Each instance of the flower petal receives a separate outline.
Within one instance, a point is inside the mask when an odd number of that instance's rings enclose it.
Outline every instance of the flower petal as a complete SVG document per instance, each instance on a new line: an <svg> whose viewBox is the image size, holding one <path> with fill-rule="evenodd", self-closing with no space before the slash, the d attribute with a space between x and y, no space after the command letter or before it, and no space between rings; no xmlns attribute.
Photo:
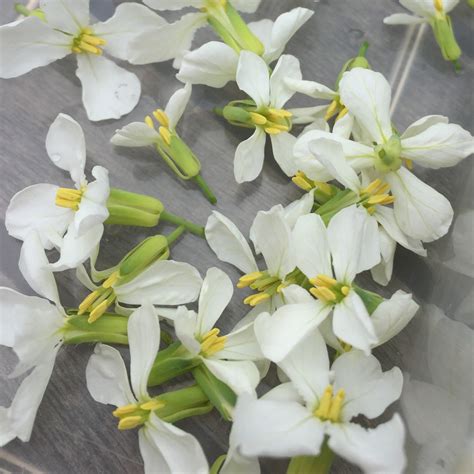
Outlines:
<svg viewBox="0 0 474 474"><path fill-rule="evenodd" d="M115 134L111 139L111 143L117 146L132 147L141 147L155 144L159 139L159 135L157 131L148 126L142 122L133 122L120 129L116 130Z"/></svg>
<svg viewBox="0 0 474 474"><path fill-rule="evenodd" d="M299 199L291 203L283 209L285 219L292 230L301 216L311 213L314 203L314 194L311 190L310 192L306 193Z"/></svg>
<svg viewBox="0 0 474 474"><path fill-rule="evenodd" d="M11 200L6 212L5 223L9 235L20 240L25 240L31 231L37 231L45 249L52 249L54 245L62 236L65 232L75 213L70 209L59 207L54 204L58 187L50 184L37 184L28 187L18 192Z"/></svg>
<svg viewBox="0 0 474 474"><path fill-rule="evenodd" d="M250 233L253 242L255 246L263 255L269 273L273 276L278 276L282 279L295 268L295 249L292 241L291 230L284 217L283 209L281 206L277 206L268 211L259 211L254 221Z"/></svg>
<svg viewBox="0 0 474 474"><path fill-rule="evenodd" d="M343 421L348 421L361 414L370 419L374 419L384 413L385 409L400 397L403 383L403 377L399 368L395 367L383 373L379 361L372 355L366 356L361 351L351 350L336 359L331 368L334 373L334 390L344 389L345 393L344 406L342 412Z"/></svg>
<svg viewBox="0 0 474 474"><path fill-rule="evenodd" d="M254 393L257 386L260 381L260 374L255 364L250 361L230 361L206 358L202 361L214 376L227 385L238 395L242 393Z"/></svg>
<svg viewBox="0 0 474 474"><path fill-rule="evenodd" d="M264 358L256 338L254 328L254 324L251 323L234 330L230 333L226 335L226 340L224 349L220 351L215 356L220 359L235 360L249 360L256 361Z"/></svg>
<svg viewBox="0 0 474 474"><path fill-rule="evenodd" d="M309 278L313 278L320 274L332 276L331 255L329 246L327 230L320 216L315 214L309 214L299 218L294 228L293 233L294 244L297 250L296 255L296 266Z"/></svg>
<svg viewBox="0 0 474 474"><path fill-rule="evenodd" d="M243 50L240 55L237 69L236 80L238 87L249 96L253 99L257 106L268 106L270 103L270 81L268 68L264 60L252 52Z"/></svg>
<svg viewBox="0 0 474 474"><path fill-rule="evenodd" d="M234 165L234 175L237 183L241 183L255 180L261 172L263 165L265 152L266 134L261 127L256 127L256 128L252 136L239 144L235 152Z"/></svg>
<svg viewBox="0 0 474 474"><path fill-rule="evenodd" d="M199 272L192 266L186 263L180 262L159 260L137 276L131 281L121 285L117 285L114 289L118 300L123 303L140 305L145 300L149 300L152 304L167 305L180 305L195 301L198 297L202 282Z"/></svg>
<svg viewBox="0 0 474 474"><path fill-rule="evenodd" d="M201 345L195 336L199 336L196 332L198 322L197 315L194 311L188 311L184 306L180 306L176 311L173 318L176 335L179 340L193 356L197 356L201 350Z"/></svg>
<svg viewBox="0 0 474 474"><path fill-rule="evenodd" d="M435 15L436 11L434 2L432 2L429 0L400 0L400 4L407 9L411 11L420 16L428 18ZM442 6L448 2L451 0L444 0Z"/></svg>
<svg viewBox="0 0 474 474"><path fill-rule="evenodd" d="M191 84L186 84L184 88L178 90L171 96L165 109L165 112L169 119L169 127L174 130L176 126L184 112L189 101L191 96L192 90Z"/></svg>
<svg viewBox="0 0 474 474"><path fill-rule="evenodd" d="M146 400L148 397L147 387L149 375L154 363L160 344L160 327L158 318L151 304L145 303L130 315L128 323L128 335L130 351L130 370L131 386L138 400Z"/></svg>
<svg viewBox="0 0 474 474"><path fill-rule="evenodd" d="M270 135L272 145L273 155L277 163L285 174L290 177L295 175L298 170L298 166L293 154L293 149L297 139L291 133L283 132L276 135Z"/></svg>
<svg viewBox="0 0 474 474"><path fill-rule="evenodd" d="M404 233L413 238L426 242L430 242L444 236L448 231L453 218L453 210L448 200L442 195L419 179L409 171L402 167L395 173L390 173L386 175L386 180L391 186L392 193L395 197L394 210L397 221L400 227Z"/></svg>
<svg viewBox="0 0 474 474"><path fill-rule="evenodd" d="M384 18L383 23L390 25L411 25L424 23L428 21L424 18L420 17L403 13L399 13L397 14L393 14L388 16Z"/></svg>
<svg viewBox="0 0 474 474"><path fill-rule="evenodd" d="M233 0L232 2L232 6L236 9L242 12L247 13L254 13L258 8L260 6L261 0Z"/></svg>
<svg viewBox="0 0 474 474"><path fill-rule="evenodd" d="M338 97L338 93L331 89L317 82L305 80L289 78L290 79L286 79L286 85L294 91L308 96L317 99L333 100L334 98Z"/></svg>
<svg viewBox="0 0 474 474"><path fill-rule="evenodd" d="M208 270L202 286L199 298L198 322L196 330L198 335L202 336L213 328L227 306L230 302L233 294L233 284L229 277L220 269L213 267Z"/></svg>
<svg viewBox="0 0 474 474"><path fill-rule="evenodd" d="M391 89L390 85L383 75L377 72L371 70L360 68L355 68L345 73L344 73L339 85L341 100L358 121L370 135L373 140L379 144L389 139L393 135L390 115Z"/></svg>
<svg viewBox="0 0 474 474"><path fill-rule="evenodd" d="M53 28L73 34L79 33L80 29L89 25L89 0L40 0L40 8L45 15L48 25Z"/></svg>
<svg viewBox="0 0 474 474"><path fill-rule="evenodd" d="M87 54L88 55L77 55L78 67L76 74L82 84L82 98L88 117L92 121L97 121L109 119L117 119L133 110L139 101L141 90L140 82L137 76L116 65L114 62L104 57Z"/></svg>
<svg viewBox="0 0 474 474"><path fill-rule="evenodd" d="M381 285L386 286L390 281L392 276L394 259L397 243L382 227L378 226L378 236L381 254L381 262L371 269L371 274L374 281Z"/></svg>
<svg viewBox="0 0 474 474"><path fill-rule="evenodd" d="M184 55L181 63L179 72L176 77L180 81L185 83L206 85L207 86L217 88L222 88L230 81L235 81L239 56L231 47L223 43L215 41L211 41L192 51Z"/></svg>
<svg viewBox="0 0 474 474"><path fill-rule="evenodd" d="M53 62L66 56L71 53L68 36L52 29L48 24L33 16L13 22L0 26L0 78L8 79L20 76L38 67L45 66Z"/></svg>
<svg viewBox="0 0 474 474"><path fill-rule="evenodd" d="M69 172L72 179L79 189L85 181L84 171L86 160L86 147L84 134L80 125L71 117L65 114L59 114L50 127L46 139L46 147L48 155L53 163L59 168Z"/></svg>
<svg viewBox="0 0 474 474"><path fill-rule="evenodd" d="M209 217L205 229L206 240L211 248L220 260L232 264L244 273L251 273L258 270L253 254L248 243L235 224L226 217L217 211L214 211Z"/></svg>
<svg viewBox="0 0 474 474"><path fill-rule="evenodd" d="M94 349L94 353L89 360L86 369L86 381L89 392L94 400L100 403L113 405L118 407L137 402L132 393L124 361L118 350L105 344L97 344Z"/></svg>
<svg viewBox="0 0 474 474"><path fill-rule="evenodd" d="M103 49L109 54L117 58L124 60L128 60L131 49L129 46L131 41L146 30L155 29L168 24L163 18L145 6L140 4L127 2L118 5L113 16L106 21L98 23L93 26L94 34L104 39L106 43Z"/></svg>
<svg viewBox="0 0 474 474"><path fill-rule="evenodd" d="M153 9L161 11L162 10L180 10L186 7L190 7L199 8L205 6L205 0L144 0L145 5L146 5Z"/></svg>
<svg viewBox="0 0 474 474"><path fill-rule="evenodd" d="M394 474L401 474L404 470L406 463L406 457L404 451L405 428L399 415L395 414L390 421L380 425L374 429L367 430L356 424L329 424L329 446L334 452L348 461L360 467L364 473L371 474L389 473Z"/></svg>
<svg viewBox="0 0 474 474"><path fill-rule="evenodd" d="M281 109L295 93L286 83L286 79L295 80L301 80L302 76L299 60L295 56L289 55L282 55L278 61L270 77L270 97L271 103L274 108Z"/></svg>

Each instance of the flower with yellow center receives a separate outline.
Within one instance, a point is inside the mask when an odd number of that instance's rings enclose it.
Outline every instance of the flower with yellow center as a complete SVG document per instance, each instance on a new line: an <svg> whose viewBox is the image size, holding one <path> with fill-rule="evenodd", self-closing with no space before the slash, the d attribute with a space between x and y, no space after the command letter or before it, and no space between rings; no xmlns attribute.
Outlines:
<svg viewBox="0 0 474 474"><path fill-rule="evenodd" d="M325 341L317 330L311 333L283 360L277 363L289 379L289 383L276 387L258 400L246 394L239 396L234 413L234 424L231 436L241 455L247 457L278 457L317 456L327 449L355 464L365 472L379 472L402 473L406 462L404 451L404 428L400 417L396 415L389 421L371 429L366 429L351 420L360 414L372 420L383 414L387 407L399 398L402 388L403 378L400 370L396 367L384 373L376 358L358 351L352 351L338 357L331 367Z"/></svg>

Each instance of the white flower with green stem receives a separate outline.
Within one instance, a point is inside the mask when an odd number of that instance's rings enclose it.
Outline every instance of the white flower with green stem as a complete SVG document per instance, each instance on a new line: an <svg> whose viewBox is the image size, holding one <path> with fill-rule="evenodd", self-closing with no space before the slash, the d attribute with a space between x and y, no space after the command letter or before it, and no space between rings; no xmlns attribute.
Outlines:
<svg viewBox="0 0 474 474"><path fill-rule="evenodd" d="M104 55L109 55L121 60L128 60L130 55L129 45L133 38L138 34L149 28L167 24L162 18L144 6L133 3L125 3L118 6L116 12L109 20L90 25L89 0L41 0L39 12L0 27L0 78L12 78L20 76L38 67L44 66L72 54L76 55L78 66L76 74L81 82L83 103L90 120L95 121L110 119L117 119L131 111L137 105L141 92L140 81L136 75L118 66ZM28 14L27 10L23 8L22 12Z"/></svg>

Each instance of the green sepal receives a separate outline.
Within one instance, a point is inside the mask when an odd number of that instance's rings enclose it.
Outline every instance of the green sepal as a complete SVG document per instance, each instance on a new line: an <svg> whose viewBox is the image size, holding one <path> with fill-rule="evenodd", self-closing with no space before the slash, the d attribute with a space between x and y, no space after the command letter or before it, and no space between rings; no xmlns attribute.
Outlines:
<svg viewBox="0 0 474 474"><path fill-rule="evenodd" d="M353 284L353 289L362 300L370 316L384 300L381 296L375 293L361 288Z"/></svg>
<svg viewBox="0 0 474 474"><path fill-rule="evenodd" d="M194 378L214 406L220 413L225 420L232 421L233 408L234 408L236 401L236 394L225 384L216 378L207 368L204 364L201 364L192 371Z"/></svg>
<svg viewBox="0 0 474 474"><path fill-rule="evenodd" d="M375 166L380 172L387 173L399 170L403 163L401 157L402 150L400 137L397 133L393 133L391 137L383 144L379 145L374 149L379 159L375 161Z"/></svg>
<svg viewBox="0 0 474 474"><path fill-rule="evenodd" d="M359 198L356 193L348 189L344 189L346 190L341 190L333 197L315 211L316 214L320 215L324 222L326 226L327 226L333 216L337 214L341 210L357 203Z"/></svg>
<svg viewBox="0 0 474 474"><path fill-rule="evenodd" d="M435 38L439 46L444 59L446 60L455 62L459 59L462 53L461 49L456 39L453 28L451 19L449 15L441 15L443 16L438 16L431 22Z"/></svg>
<svg viewBox="0 0 474 474"><path fill-rule="evenodd" d="M17 13L26 17L33 16L35 16L41 20L45 22L46 22L46 17L43 11L39 8L38 8L31 10L29 9L24 5L20 3L16 3L14 6L15 10Z"/></svg>
<svg viewBox="0 0 474 474"><path fill-rule="evenodd" d="M174 132L172 132L170 138L170 143L168 144L161 140L159 144L156 145L157 150L163 159L177 176L184 180L188 180L194 178L200 173L201 167L201 163L186 143Z"/></svg>
<svg viewBox="0 0 474 474"><path fill-rule="evenodd" d="M321 453L317 456L301 456L293 457L290 462L287 470L287 474L326 474L330 472L330 469L334 459L334 454L330 449L327 443L327 438L326 438L321 448Z"/></svg>
<svg viewBox="0 0 474 474"><path fill-rule="evenodd" d="M223 117L230 123L236 125L246 125L252 128L256 127L251 123L251 117L249 112L241 107L237 106L228 105L223 108L222 113Z"/></svg>
<svg viewBox="0 0 474 474"><path fill-rule="evenodd" d="M352 69L357 68L371 69L370 63L368 61L366 57L367 50L369 46L368 42L363 42L359 49L357 56L349 59L343 66L341 70L338 75L335 85L335 90L338 90L340 81L344 73Z"/></svg>
<svg viewBox="0 0 474 474"><path fill-rule="evenodd" d="M218 474L225 461L227 457L227 454L222 454L224 455L221 455L215 460L210 469L209 474Z"/></svg>
<svg viewBox="0 0 474 474"><path fill-rule="evenodd" d="M175 342L163 350L159 351L149 375L148 386L156 386L192 370L202 363L201 359L192 355L180 342Z"/></svg>

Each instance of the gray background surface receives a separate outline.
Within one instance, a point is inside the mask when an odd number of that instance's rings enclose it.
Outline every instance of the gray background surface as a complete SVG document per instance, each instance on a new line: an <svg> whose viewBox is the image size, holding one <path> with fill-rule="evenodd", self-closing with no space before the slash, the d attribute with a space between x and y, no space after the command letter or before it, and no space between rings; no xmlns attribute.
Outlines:
<svg viewBox="0 0 474 474"><path fill-rule="evenodd" d="M136 109L119 121L89 122L81 103L79 82L75 75L75 57L70 57L16 79L0 81L0 215L2 220L10 198L19 190L34 183L45 182L68 185L67 176L49 162L44 145L47 129L59 112L69 114L81 124L85 132L88 158L86 171L99 164L109 168L112 186L160 197L170 211L204 224L212 208L195 187L181 183L152 150L115 148L108 142L115 129L135 120L140 120L158 106L164 106L172 92L180 87L170 63L128 68L141 78L143 95ZM309 0L265 0L254 18L272 18L296 6L315 7L315 15L290 43L286 51L301 58L304 77L332 86L342 64L355 53L363 40L370 41L369 58L373 68L385 74L394 87L393 120L401 130L418 118L430 114L442 114L472 131L472 79L474 52L471 27L473 12L463 0L452 18L463 52L463 71L456 76L451 65L443 61L428 27L384 26L383 17L403 10L395 0L321 0L318 5ZM457 214L451 234L428 246L429 258L424 259L399 248L396 257L394 277L388 288L378 290L387 295L399 288L411 291L424 308L403 333L375 352L386 369L398 364L408 376L440 388L428 362L430 332L437 323L434 313L447 315L447 335L442 339L440 361L456 374L458 360L471 360L464 388L453 382L449 389L466 402L465 417L469 420L472 403L472 347L466 347L449 334L472 334L473 278L472 238L473 234L473 183L472 162L469 158L455 168L437 171L416 169L417 174L449 198ZM93 347L63 347L58 356L53 375L38 413L30 444L16 440L0 450L0 471L27 472L141 472L143 467L135 431L118 432L110 407L94 403L86 390L84 369ZM181 134L202 160L203 174L220 199L216 208L234 221L246 235L256 212L278 203L287 204L302 194L282 173L268 153L262 176L253 183L238 186L233 179L233 153L238 143L249 133L227 125L210 111L214 106L242 96L234 84L220 90L196 86L189 106L180 125ZM409 472L449 472L453 449L433 449L423 458L422 444L432 447L437 441L413 433L411 428L442 412L444 406L432 398L425 403L433 409L408 425ZM179 424L199 438L211 462L226 450L228 427L215 413ZM230 266L218 261L203 240L186 234L173 249L172 258L192 263L204 274L207 268L218 265L235 281L240 275ZM126 228L109 228L104 238L99 263L101 268L114 264L135 244L155 231ZM20 243L7 235L2 221L0 283L26 294L33 294L17 269ZM7 378L17 360L7 348L0 348L0 404L8 406L20 381ZM77 305L86 293L70 271L57 276L64 305ZM225 314L225 330L233 326L246 312L239 289ZM116 1L92 0L94 14L102 20L109 17ZM1 24L14 19L13 0L2 0L0 7ZM264 472L284 472L287 462L262 461ZM439 439L468 436L461 428L448 435L439 425ZM340 460L334 466L334 472L358 472ZM214 37L210 29L199 32L196 45ZM307 105L307 99L297 96L291 105ZM376 288L367 277L363 283L369 288ZM167 232L171 229L161 225L156 232Z"/></svg>

